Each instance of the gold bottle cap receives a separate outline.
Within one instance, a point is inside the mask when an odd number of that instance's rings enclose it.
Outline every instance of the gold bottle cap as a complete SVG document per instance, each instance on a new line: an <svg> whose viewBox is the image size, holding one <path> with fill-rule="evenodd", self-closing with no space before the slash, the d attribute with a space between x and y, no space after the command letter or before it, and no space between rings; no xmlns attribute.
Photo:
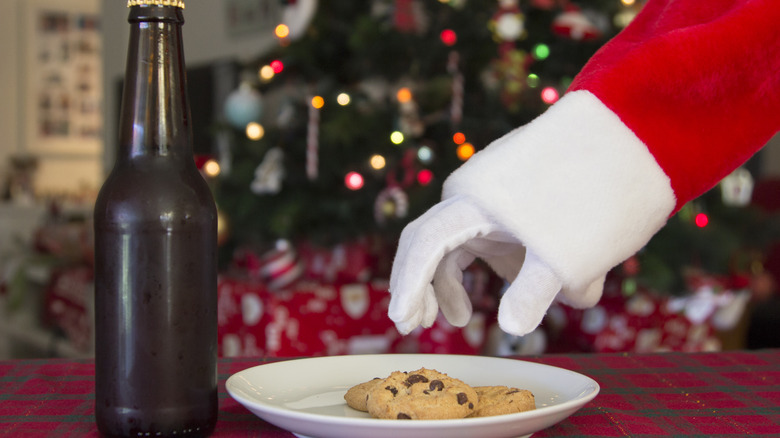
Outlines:
<svg viewBox="0 0 780 438"><path fill-rule="evenodd" d="M183 0L128 0L127 5L128 8L134 6L169 6L176 7L184 9L185 5Z"/></svg>

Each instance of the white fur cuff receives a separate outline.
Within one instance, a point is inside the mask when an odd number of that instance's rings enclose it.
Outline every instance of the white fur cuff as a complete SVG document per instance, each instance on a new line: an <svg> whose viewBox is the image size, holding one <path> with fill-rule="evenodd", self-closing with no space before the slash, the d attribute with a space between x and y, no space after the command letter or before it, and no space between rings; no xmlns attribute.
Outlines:
<svg viewBox="0 0 780 438"><path fill-rule="evenodd" d="M652 236L665 224L675 205L675 197L668 178L647 148L617 116L588 91L570 92L542 115L524 127L515 130L494 142L454 172L445 182L443 195L445 199L458 194L469 196L498 222L503 225L559 275L566 288L582 289L643 247Z"/></svg>

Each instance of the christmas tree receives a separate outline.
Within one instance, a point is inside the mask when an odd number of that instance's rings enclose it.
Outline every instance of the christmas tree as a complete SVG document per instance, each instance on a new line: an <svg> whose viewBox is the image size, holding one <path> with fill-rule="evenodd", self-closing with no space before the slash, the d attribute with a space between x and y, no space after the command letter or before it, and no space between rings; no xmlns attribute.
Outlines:
<svg viewBox="0 0 780 438"><path fill-rule="evenodd" d="M225 110L234 113L231 171L215 184L217 202L229 225L229 243L224 247L228 255L236 246L271 244L276 238L303 239L328 244L367 234L377 233L392 242L405 224L438 201L443 180L469 156L498 137L538 116L566 90L568 83L600 45L621 28L614 24L637 12L638 6L625 5L616 0L575 3L547 0L522 2L508 0L391 1L376 0L368 2L322 2L312 23L299 39L280 36L278 48L245 67L250 74L235 96L263 96L264 124L252 125L254 140L247 138L243 127L255 114L238 104Z"/></svg>
<svg viewBox="0 0 780 438"><path fill-rule="evenodd" d="M378 235L392 247L402 227L438 201L444 179L475 152L504 134L540 115L563 94L573 77L602 44L628 24L642 6L631 0L584 1L576 3L565 0L375 0L368 2L322 2L313 21L298 39L279 34L279 47L245 66L247 76L232 98L263 99L263 117L250 105L226 105L233 138L231 172L218 178L215 191L220 210L229 224L229 240L223 247L223 260L229 259L237 246L270 247L279 238L329 245L365 235ZM685 269L692 267L723 275L742 270L749 259L777 234L767 218L752 209L724 204L718 187L685 207L633 260L639 267L628 274L647 287L666 292L685 292ZM703 213L710 223L700 224Z"/></svg>

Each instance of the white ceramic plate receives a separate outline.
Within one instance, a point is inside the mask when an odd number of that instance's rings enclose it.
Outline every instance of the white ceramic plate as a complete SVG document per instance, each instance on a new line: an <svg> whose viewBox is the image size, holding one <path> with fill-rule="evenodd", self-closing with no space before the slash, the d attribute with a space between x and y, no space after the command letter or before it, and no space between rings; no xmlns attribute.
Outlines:
<svg viewBox="0 0 780 438"><path fill-rule="evenodd" d="M527 435L550 426L569 416L595 397L599 391L599 384L589 377L564 369L520 360L479 356L394 354L390 355L364 355L336 356L291 360L256 366L234 374L226 382L227 390L232 397L263 420L290 431L300 437L335 438L409 438L413 437L450 438L509 438ZM395 370L412 371L423 367L435 369L474 386L501 385L531 390L535 396L537 410L500 416L451 420L415 420L407 421L375 419L346 405L343 396L349 387L379 377L385 377Z"/></svg>

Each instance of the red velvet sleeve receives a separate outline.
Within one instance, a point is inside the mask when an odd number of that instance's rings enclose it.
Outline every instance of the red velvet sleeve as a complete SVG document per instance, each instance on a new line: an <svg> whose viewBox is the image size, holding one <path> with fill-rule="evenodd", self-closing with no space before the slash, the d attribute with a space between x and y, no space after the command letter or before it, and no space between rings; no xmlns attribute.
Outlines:
<svg viewBox="0 0 780 438"><path fill-rule="evenodd" d="M708 190L762 147L780 128L780 0L649 0L642 11L628 27L599 50L575 79L569 90L588 90L600 99L646 145L670 180L677 199L676 211L688 201Z"/></svg>

